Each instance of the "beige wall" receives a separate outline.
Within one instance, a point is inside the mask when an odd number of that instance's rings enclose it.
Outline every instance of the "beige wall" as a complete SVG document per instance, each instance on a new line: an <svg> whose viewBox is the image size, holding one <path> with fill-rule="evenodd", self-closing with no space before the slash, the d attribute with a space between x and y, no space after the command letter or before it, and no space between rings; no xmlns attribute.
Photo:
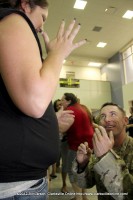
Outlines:
<svg viewBox="0 0 133 200"><path fill-rule="evenodd" d="M110 83L105 81L100 81L84 80L80 80L80 88L66 88L60 87L58 86L56 93L54 97L53 101L56 99L60 99L63 95L65 92L74 93L79 99L80 97L80 102L81 104L85 104L88 108L93 109L99 109L103 103L108 102L106 101L111 101L111 94L110 87Z"/></svg>
<svg viewBox="0 0 133 200"><path fill-rule="evenodd" d="M80 100L81 104L85 104L88 108L93 109L99 109L103 103L108 102L106 101L111 101L111 93L110 82L106 81L102 81L103 79L99 68L82 67L70 66L63 66L63 67L60 74L60 78L66 78L66 72L68 71L75 72L75 77L76 79L80 79L80 88L63 88L58 85L56 93L53 99L53 101L57 99L61 99L61 98L65 92L67 92L74 93Z"/></svg>
<svg viewBox="0 0 133 200"><path fill-rule="evenodd" d="M123 96L124 108L128 116L129 114L129 112L130 102L133 101L133 82L128 84L127 84L123 86Z"/></svg>
<svg viewBox="0 0 133 200"><path fill-rule="evenodd" d="M82 67L72 66L65 66L65 64L62 68L60 75L60 78L66 78L66 72L68 71L75 72L75 78L78 79L93 80L103 80L101 74L100 69L98 68Z"/></svg>

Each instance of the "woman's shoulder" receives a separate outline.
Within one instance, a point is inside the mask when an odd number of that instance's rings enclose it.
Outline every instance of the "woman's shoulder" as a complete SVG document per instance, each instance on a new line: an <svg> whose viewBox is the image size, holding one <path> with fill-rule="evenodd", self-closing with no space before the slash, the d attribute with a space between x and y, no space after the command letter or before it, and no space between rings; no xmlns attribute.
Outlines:
<svg viewBox="0 0 133 200"><path fill-rule="evenodd" d="M0 20L1 20L6 17L10 17L14 15L21 16L21 17L27 19L25 20L29 20L25 13L17 9L9 9L7 8L3 9L5 8L0 8Z"/></svg>
<svg viewBox="0 0 133 200"><path fill-rule="evenodd" d="M24 35L28 35L26 33L30 31L31 31L25 19L21 16L15 13L12 14L7 16L1 21L0 26L0 33L2 37L1 36L1 40L4 40L5 44L7 40L9 46L9 44L10 44L8 40L9 38L9 40L14 42L18 39L16 38L20 36L22 37L22 34L24 39Z"/></svg>

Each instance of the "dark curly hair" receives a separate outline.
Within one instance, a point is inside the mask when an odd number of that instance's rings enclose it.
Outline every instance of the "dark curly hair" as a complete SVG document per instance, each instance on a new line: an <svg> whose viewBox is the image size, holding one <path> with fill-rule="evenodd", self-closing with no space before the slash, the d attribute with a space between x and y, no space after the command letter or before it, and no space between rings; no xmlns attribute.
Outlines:
<svg viewBox="0 0 133 200"><path fill-rule="evenodd" d="M69 106L73 105L78 102L78 100L76 96L72 93L64 93L65 98L67 101L71 100L71 104L70 102Z"/></svg>
<svg viewBox="0 0 133 200"><path fill-rule="evenodd" d="M59 99L58 99L54 101L53 106L56 113L58 111L57 107L57 103L62 101Z"/></svg>

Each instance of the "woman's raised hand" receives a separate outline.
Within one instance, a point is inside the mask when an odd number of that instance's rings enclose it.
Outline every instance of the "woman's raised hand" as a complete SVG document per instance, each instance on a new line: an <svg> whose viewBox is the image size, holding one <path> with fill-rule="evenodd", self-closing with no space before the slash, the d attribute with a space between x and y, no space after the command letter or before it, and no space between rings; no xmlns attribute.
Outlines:
<svg viewBox="0 0 133 200"><path fill-rule="evenodd" d="M63 19L57 34L57 35L54 39L50 41L50 40L46 32L42 32L42 36L43 36L47 53L54 53L59 55L63 57L61 58L66 58L73 50L85 44L88 41L85 39L78 42L74 43L74 40L80 29L81 25L79 24L76 25L76 21L74 18L69 25L65 31L65 22Z"/></svg>

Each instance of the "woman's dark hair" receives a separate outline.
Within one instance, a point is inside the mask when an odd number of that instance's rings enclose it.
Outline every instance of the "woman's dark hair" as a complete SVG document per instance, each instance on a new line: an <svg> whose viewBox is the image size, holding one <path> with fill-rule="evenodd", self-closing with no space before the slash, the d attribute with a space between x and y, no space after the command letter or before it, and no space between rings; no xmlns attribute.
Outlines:
<svg viewBox="0 0 133 200"><path fill-rule="evenodd" d="M0 0L0 8L17 8L21 7L21 0ZM30 0L26 1L26 0L24 1L28 2L31 8L35 8L35 6L39 6L43 8L46 7L48 7L48 3L47 0Z"/></svg>
<svg viewBox="0 0 133 200"><path fill-rule="evenodd" d="M56 113L58 111L57 106L57 102L62 100L58 99L54 101L53 106Z"/></svg>
<svg viewBox="0 0 133 200"><path fill-rule="evenodd" d="M71 100L71 103L68 105L70 106L78 102L78 100L76 96L72 93L64 93L65 98L67 101Z"/></svg>

